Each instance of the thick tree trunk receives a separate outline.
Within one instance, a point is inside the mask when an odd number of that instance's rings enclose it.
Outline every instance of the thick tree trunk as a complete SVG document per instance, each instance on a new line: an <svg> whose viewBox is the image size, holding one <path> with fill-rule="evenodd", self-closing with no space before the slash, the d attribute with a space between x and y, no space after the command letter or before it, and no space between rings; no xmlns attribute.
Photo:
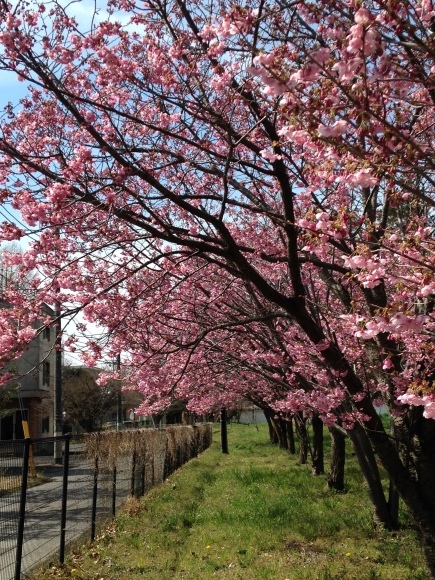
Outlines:
<svg viewBox="0 0 435 580"><path fill-rule="evenodd" d="M405 465L417 475L419 494L430 512L435 515L435 488L434 484L435 480L435 420L423 418L422 409L419 407L413 409L410 419L410 434L412 452L410 454L409 447L403 455Z"/></svg>
<svg viewBox="0 0 435 580"><path fill-rule="evenodd" d="M286 423L286 428L287 446L289 453L293 455L296 453L295 439L293 425L293 419L291 416L290 418Z"/></svg>
<svg viewBox="0 0 435 580"><path fill-rule="evenodd" d="M324 443L323 428L324 426L322 421L317 414L314 414L312 418L313 439L312 448L312 471L313 475L320 475L324 473Z"/></svg>
<svg viewBox="0 0 435 580"><path fill-rule="evenodd" d="M283 419L280 419L276 422L278 423L279 439L279 443L280 447L288 450L288 446L287 427L287 421Z"/></svg>
<svg viewBox="0 0 435 580"><path fill-rule="evenodd" d="M275 419L270 411L265 411L266 420L267 420L269 428L269 434L272 444L278 444L282 448L287 448L286 432L285 425L285 421Z"/></svg>
<svg viewBox="0 0 435 580"><path fill-rule="evenodd" d="M395 526L399 526L399 511L400 497L398 492L391 478L390 477L389 486L388 504L391 518ZM395 427L393 417L390 420L390 430L396 449L399 449L399 435Z"/></svg>
<svg viewBox="0 0 435 580"><path fill-rule="evenodd" d="M272 419L270 415L270 411L264 410L265 417L268 425L270 443L273 444L277 444L278 442L278 437L272 421Z"/></svg>
<svg viewBox="0 0 435 580"><path fill-rule="evenodd" d="M394 484L390 478L389 485L388 506L390 513L391 520L396 528L399 524L399 511L400 497L398 492Z"/></svg>
<svg viewBox="0 0 435 580"><path fill-rule="evenodd" d="M368 486L371 500L373 504L377 521L383 525L388 529L394 529L395 525L391 517L390 510L387 502L382 484L378 466L372 446L366 431L359 425L359 424L355 424L354 429L347 431L352 443L362 472Z"/></svg>
<svg viewBox="0 0 435 580"><path fill-rule="evenodd" d="M309 449L308 439L308 435L306 427L306 423L302 413L298 413L295 417L295 423L297 434L299 441L299 463L304 466L307 462Z"/></svg>
<svg viewBox="0 0 435 580"><path fill-rule="evenodd" d="M344 491L345 487L344 483L345 463L345 443L346 435L340 432L337 428L332 427L329 429L331 436L331 459L330 470L327 479L329 488L333 489L339 492Z"/></svg>

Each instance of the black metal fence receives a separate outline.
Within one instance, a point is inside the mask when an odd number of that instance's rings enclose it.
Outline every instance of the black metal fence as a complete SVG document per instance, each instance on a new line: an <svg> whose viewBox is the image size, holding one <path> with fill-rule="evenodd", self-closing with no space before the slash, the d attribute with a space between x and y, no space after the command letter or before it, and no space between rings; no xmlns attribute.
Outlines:
<svg viewBox="0 0 435 580"><path fill-rule="evenodd" d="M161 482L179 467L210 446L212 435L211 424L200 424L193 426L174 426L163 429L149 429L89 434L80 437L67 435L58 438L30 439L15 441L0 441L0 580L19 580L24 573L54 555L63 563L66 545L79 537L94 539L98 524L114 516L118 507L131 495L136 497L144 494L146 490ZM62 445L63 465L53 465L53 445Z"/></svg>

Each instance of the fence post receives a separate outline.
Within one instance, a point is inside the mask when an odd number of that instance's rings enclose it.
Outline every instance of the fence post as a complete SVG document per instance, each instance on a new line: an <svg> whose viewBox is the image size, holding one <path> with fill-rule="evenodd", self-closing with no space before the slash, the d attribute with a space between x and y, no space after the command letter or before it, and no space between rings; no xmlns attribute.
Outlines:
<svg viewBox="0 0 435 580"><path fill-rule="evenodd" d="M133 498L135 494L135 486L136 466L136 447L133 452L132 460L132 464L131 483L131 494Z"/></svg>
<svg viewBox="0 0 435 580"><path fill-rule="evenodd" d="M143 458L143 462L141 474L141 495L143 496L145 493L145 479L146 474L145 457Z"/></svg>
<svg viewBox="0 0 435 580"><path fill-rule="evenodd" d="M221 408L220 416L221 438L221 447L222 453L227 454L229 453L228 446L227 422L227 411L225 407Z"/></svg>
<svg viewBox="0 0 435 580"><path fill-rule="evenodd" d="M65 447L63 469L62 501L61 508L61 531L60 535L59 558L60 563L64 564L65 550L66 524L67 496L68 490L69 465L70 453L70 436L68 435L65 440Z"/></svg>
<svg viewBox="0 0 435 580"><path fill-rule="evenodd" d="M27 437L24 441L24 452L22 472L21 491L20 496L19 517L17 539L15 570L15 580L20 580L21 572L21 566L23 543L24 536L25 514L27 490L27 487L31 439Z"/></svg>
<svg viewBox="0 0 435 580"><path fill-rule="evenodd" d="M98 450L95 459L94 470L93 493L92 501L91 530L91 541L94 541L95 538L96 526L97 498L98 492Z"/></svg>
<svg viewBox="0 0 435 580"><path fill-rule="evenodd" d="M115 517L116 513L116 500L117 480L117 469L116 464L113 468L112 477L112 516Z"/></svg>

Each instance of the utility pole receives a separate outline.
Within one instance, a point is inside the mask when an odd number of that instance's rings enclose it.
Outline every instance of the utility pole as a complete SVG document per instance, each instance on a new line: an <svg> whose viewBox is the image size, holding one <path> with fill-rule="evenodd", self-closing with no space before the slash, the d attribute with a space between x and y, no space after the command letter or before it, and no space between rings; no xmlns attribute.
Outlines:
<svg viewBox="0 0 435 580"><path fill-rule="evenodd" d="M117 431L121 430L122 424L122 401L121 384L119 384L119 388L117 396ZM119 373L121 366L120 358L120 354L117 355L116 364L116 368Z"/></svg>
<svg viewBox="0 0 435 580"><path fill-rule="evenodd" d="M61 334L62 330L61 317L61 305L59 300L56 300L55 309L55 332L56 336L54 345L55 351L55 386L54 409L54 436L59 438L62 434L63 426L62 401L62 341ZM62 440L56 440L54 444L54 462L57 464L62 464Z"/></svg>

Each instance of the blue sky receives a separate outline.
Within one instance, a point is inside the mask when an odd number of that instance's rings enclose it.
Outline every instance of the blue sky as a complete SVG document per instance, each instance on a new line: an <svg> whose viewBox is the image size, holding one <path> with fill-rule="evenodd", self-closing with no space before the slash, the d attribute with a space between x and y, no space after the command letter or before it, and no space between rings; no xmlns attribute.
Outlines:
<svg viewBox="0 0 435 580"><path fill-rule="evenodd" d="M19 82L15 73L2 70L0 70L0 110L1 112L10 101L15 105L18 105L20 99L26 95L28 83ZM15 216L19 225L20 214L8 205L4 205L0 207L0 222L7 221L13 221ZM20 242L20 246L24 248L26 247L26 241L24 240Z"/></svg>
<svg viewBox="0 0 435 580"><path fill-rule="evenodd" d="M27 83L19 82L16 74L11 72L0 70L0 110L1 112L10 101L14 104L18 104L19 100L27 93ZM14 210L9 206L0 207L0 222L8 220L8 221L12 221L14 216L19 220L19 213ZM25 246L27 244L19 242L21 246Z"/></svg>
<svg viewBox="0 0 435 580"><path fill-rule="evenodd" d="M1 70L0 73L0 108L3 109L8 102L16 103L26 94L27 90L27 83L19 82L15 73L10 72Z"/></svg>

